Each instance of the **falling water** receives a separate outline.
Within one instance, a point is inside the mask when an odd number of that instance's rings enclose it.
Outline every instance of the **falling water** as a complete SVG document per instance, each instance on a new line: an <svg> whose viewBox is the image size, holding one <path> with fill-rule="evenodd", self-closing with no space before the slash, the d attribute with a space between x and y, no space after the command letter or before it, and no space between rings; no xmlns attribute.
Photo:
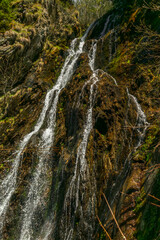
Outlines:
<svg viewBox="0 0 160 240"><path fill-rule="evenodd" d="M113 41L112 40L114 32L114 29L112 29L110 34L109 41L109 63L111 61L113 56L112 51L113 50L112 47Z"/></svg>
<svg viewBox="0 0 160 240"><path fill-rule="evenodd" d="M50 91L46 96L45 103L37 123L33 131L25 136L21 143L20 142L19 150L20 151L18 151L10 172L1 183L0 188L1 195L0 198L0 231L2 230L3 224L5 217L6 212L11 198L15 190L17 181L17 176L19 164L24 150L33 135L34 135L38 132L42 125L44 121L47 110L49 108L51 101L51 99L53 95L53 91Z"/></svg>
<svg viewBox="0 0 160 240"><path fill-rule="evenodd" d="M74 50L75 44L78 40L74 40L68 58L66 61L59 78L58 77L57 83L54 88L53 87L55 93L55 97L50 110L47 124L47 128L43 131L42 137L40 142L39 145L44 150L47 146L48 151L49 151L51 147L54 140L54 131L56 123L56 112L58 100L60 92L64 87L67 83L72 75L73 74L74 66L80 54L82 53L84 42L80 42L78 50L75 53ZM41 187L42 182L41 184L42 179L41 176L43 172L46 155L46 151L39 156L39 159L40 157L39 163L33 177L32 183L29 191L28 198L26 205L24 209L24 213L22 229L21 233L20 240L28 240L32 237L30 233L31 229L32 217L35 210L41 199L41 195L42 195L40 190L42 186Z"/></svg>
<svg viewBox="0 0 160 240"><path fill-rule="evenodd" d="M80 41L79 45L78 50L74 50L77 39L75 39L72 43L71 49L70 49L68 58L66 60L64 66L55 86L53 90L55 93L55 97L52 104L50 109L49 114L47 125L47 127L43 132L42 138L39 144L40 147L45 149L47 147L49 152L51 147L54 140L54 131L56 123L56 112L59 95L61 91L65 86L70 79L73 73L75 64L78 58L82 52L83 50L84 41ZM43 172L46 155L46 153L41 153L40 158L38 166L34 174L33 181L30 188L27 201L24 210L25 215L24 213L21 235L20 236L20 240L30 240L32 236L31 231L32 216L39 203L41 199L41 191L39 191L41 187L41 180L42 180L41 176L42 172Z"/></svg>
<svg viewBox="0 0 160 240"><path fill-rule="evenodd" d="M33 131L26 135L20 144L19 149L16 154L15 160L12 166L10 173L1 181L0 190L1 194L0 199L0 230L2 230L3 224L8 207L11 198L15 190L17 181L17 175L19 166L24 150L31 139L33 135L37 134L41 128L45 120L47 111L49 111L47 124L47 128L44 130L38 145L42 149L46 149L47 146L49 152L53 142L55 125L56 125L56 112L59 95L61 91L66 85L72 76L74 71L74 67L79 57L83 50L84 41L89 29L81 40L75 38L72 42L70 50L63 67L60 75L55 86L47 93L42 111L35 127ZM30 240L31 236L30 232L32 216L37 206L40 201L40 195L41 191L39 191L41 187L39 181L43 173L44 161L46 157L46 151L39 153L39 163L33 177L31 186L29 191L28 196L24 210L22 229L20 239L23 240ZM79 44L78 48L76 50L76 44L79 40Z"/></svg>
<svg viewBox="0 0 160 240"><path fill-rule="evenodd" d="M148 128L149 124L146 119L146 116L136 98L136 97L129 93L128 89L127 88L127 93L130 100L131 101L135 104L136 108L137 116L136 124L135 127L138 133L138 142L135 147L135 150L140 146L145 135L146 129Z"/></svg>
<svg viewBox="0 0 160 240"><path fill-rule="evenodd" d="M133 147L130 151L124 162L123 167L123 169L117 177L116 182L113 184L111 189L110 190L110 199L112 199L110 203L111 207L119 194L121 190L121 188L128 175L131 165L131 164L133 153L135 153L137 149L141 146L143 140L147 129L149 125L149 124L146 119L146 116L136 98L136 97L129 93L128 88L127 90L126 88L129 101L129 104L131 104L135 107L137 115L135 126L133 126L133 130L134 129L134 127L138 134L137 135L137 141Z"/></svg>
<svg viewBox="0 0 160 240"><path fill-rule="evenodd" d="M93 104L93 101L95 93L94 88L99 79L98 78L97 72L94 68L96 53L97 46L97 42L93 42L91 49L89 53L89 65L93 73L88 83L90 82L91 84L90 88L89 107L86 116L86 122L84 126L82 140L78 148L75 166L74 173L73 177L72 178L66 195L65 200L64 206L66 210L67 211L68 207L68 202L71 204L74 198L75 201L75 212L79 205L80 197L80 186L83 186L85 193L85 182L90 180L89 168L87 163L86 156L86 152L88 140L92 127ZM73 231L73 225L72 227L70 223L67 223L67 226L65 236L65 240L69 239L71 240L72 239ZM88 200L91 201L92 209L93 212L90 214L94 214L95 200L94 196L92 194L92 199ZM67 212L70 217L72 213ZM83 216L83 212L81 212L82 217ZM83 195L82 197L82 202L83 200Z"/></svg>
<svg viewBox="0 0 160 240"><path fill-rule="evenodd" d="M107 18L106 22L102 31L100 35L100 38L102 38L105 34L108 27L108 25L110 21L111 16L110 14Z"/></svg>

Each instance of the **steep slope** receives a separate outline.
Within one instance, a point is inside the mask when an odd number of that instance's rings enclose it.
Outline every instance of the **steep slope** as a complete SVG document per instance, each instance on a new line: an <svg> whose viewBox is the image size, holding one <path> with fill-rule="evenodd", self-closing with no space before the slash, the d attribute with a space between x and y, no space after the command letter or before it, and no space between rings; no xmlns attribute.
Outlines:
<svg viewBox="0 0 160 240"><path fill-rule="evenodd" d="M99 36L101 29L101 24L106 21L110 29L104 37L99 45L99 51L97 56L101 56L97 62L97 66L107 71L116 78L118 83L125 88L128 88L130 92L136 96L144 110L150 125L148 126L144 143L134 154L129 175L121 191L121 196L117 201L118 205L116 206L114 211L122 229L125 233L127 239L159 239L159 210L158 206L153 206L152 203L158 204L158 202L147 194L150 194L160 199L158 188L159 170L158 172L160 159L159 150L159 137L160 133L159 125L160 113L159 109L160 77L160 63L159 59L160 33L159 4L155 1L148 1L148 4L141 1L133 1L128 3L124 1L115 1L117 4L117 8L107 14L99 20L99 25L93 29L90 37ZM117 231L119 230L114 230L113 239L120 239L121 235ZM103 222L105 226L109 226L110 222ZM138 233L133 236L133 232L137 229ZM132 129L131 124L127 128ZM108 24L107 15L110 22ZM108 210L107 206L106 215Z"/></svg>
<svg viewBox="0 0 160 240"><path fill-rule="evenodd" d="M14 144L22 138L33 126L42 108L44 99L46 92L54 83L61 70L67 50L71 41L80 31L79 25L74 14L74 10L69 10L59 2L59 4L52 5L53 9L50 7L51 2L47 1L43 3L28 2L23 1L23 2L14 3L19 14L16 20L11 23L11 29L1 34L1 45L0 49L1 57L0 59L1 63L0 73L1 77L1 130L1 140L3 143L2 148L14 148ZM7 135L2 133L7 131ZM62 21L65 25L62 27ZM55 11L57 15L55 17Z"/></svg>
<svg viewBox="0 0 160 240"><path fill-rule="evenodd" d="M1 56L1 96L0 100L1 108L1 119L0 123L1 139L1 163L0 167L1 175L0 217L1 239L6 240L26 240L30 239L59 240L82 239L86 240L107 238L104 227L113 239L159 239L159 208L151 203L159 204L152 196L160 198L158 187L159 183L159 116L159 43L160 39L159 18L159 12L153 0L145 6L141 0L129 3L115 0L115 7L92 25L81 39L74 38L80 34L80 26L77 20L77 13L69 1L22 1L14 2L13 7L18 13L17 17L11 24L11 29L1 34L0 48ZM118 230L108 205L107 200L114 213L122 231Z"/></svg>
<svg viewBox="0 0 160 240"><path fill-rule="evenodd" d="M14 157L20 142L26 134L33 130L42 109L46 93L53 85L60 73L66 55L66 51L69 46L71 41L75 36L80 34L80 26L76 18L76 13L72 6L69 5L70 9L63 2L41 1L38 2L32 1L13 2L12 8L16 9L16 18L11 22L10 29L1 33L0 59L1 99L0 97L1 111L1 119L0 123L1 139L1 164L0 170L2 179L11 171ZM18 212L14 215L16 211L20 211L19 205L16 203L20 201L19 196L23 190L23 186L12 196L13 202L10 207L6 219L8 223L3 237L16 239L17 235L14 229L18 216ZM31 159L28 155L30 150L26 149L26 157L24 157L25 167L18 175L18 186L21 182L24 187L23 180L30 168ZM2 219L0 219L1 225L4 219L3 208L3 185L1 188L1 209Z"/></svg>

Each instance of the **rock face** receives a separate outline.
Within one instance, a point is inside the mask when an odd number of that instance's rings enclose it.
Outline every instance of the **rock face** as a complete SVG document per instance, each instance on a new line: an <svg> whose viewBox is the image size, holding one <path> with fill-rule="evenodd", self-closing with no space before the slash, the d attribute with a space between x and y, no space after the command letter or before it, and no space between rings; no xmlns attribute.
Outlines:
<svg viewBox="0 0 160 240"><path fill-rule="evenodd" d="M153 24L151 31L147 28L150 23L146 22L146 29L141 29L139 22L142 17L145 21L149 14L156 15L154 11L144 9L137 5L132 8L127 15L124 8L123 17L121 11L114 9L95 22L81 39L75 39L80 33L80 26L76 18L77 14L72 5L66 1L44 1L20 1L14 5L18 10L17 19L11 23L11 29L1 35L0 45L1 61L0 76L1 74L0 101L1 108L0 117L0 154L1 158L0 167L1 177L0 188L1 192L0 201L0 218L1 240L26 240L30 239L57 240L82 239L80 240L105 239L108 233L113 240L126 239L159 239L159 212L158 201L160 197L158 189L159 183L159 116L159 72L157 62L159 58L159 33ZM116 218L121 230L117 227L113 214Z"/></svg>
<svg viewBox="0 0 160 240"><path fill-rule="evenodd" d="M1 96L0 100L1 104L1 134L2 148L14 148L22 137L32 129L41 111L46 92L54 83L60 72L66 54L66 50L69 46L70 42L79 32L79 25L74 16L74 11L68 12L62 5L58 5L55 1L54 9L58 12L53 24L50 19L54 15L48 12L50 1L34 2L23 1L16 5L19 14L16 20L11 24L12 28L8 31L1 35L1 46L0 48L1 56L0 60L1 64L0 74L1 78ZM61 31L61 22L67 25ZM66 15L62 16L62 8Z"/></svg>

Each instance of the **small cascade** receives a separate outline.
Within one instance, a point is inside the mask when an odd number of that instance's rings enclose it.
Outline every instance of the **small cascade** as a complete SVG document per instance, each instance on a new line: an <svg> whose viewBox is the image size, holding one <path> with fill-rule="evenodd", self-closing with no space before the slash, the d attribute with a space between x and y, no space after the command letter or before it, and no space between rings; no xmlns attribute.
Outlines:
<svg viewBox="0 0 160 240"><path fill-rule="evenodd" d="M112 29L110 30L109 41L109 63L112 60L113 56L113 55L116 51L117 47L117 41L118 29L119 28L115 27L117 19L117 17L114 17L111 23L112 25L110 26L109 27L107 23L108 29ZM111 16L108 17L110 21L110 19L109 17ZM105 29L105 31L104 34L106 31Z"/></svg>
<svg viewBox="0 0 160 240"><path fill-rule="evenodd" d="M96 21L92 23L88 28L84 34L84 35L81 39L82 42L84 42L88 35L91 30L94 29L95 26L97 25L98 21Z"/></svg>
<svg viewBox="0 0 160 240"><path fill-rule="evenodd" d="M40 233L40 237L39 237L35 240L48 240L49 237L51 233L54 229L54 227L52 219L48 220L47 220L43 226L41 232Z"/></svg>
<svg viewBox="0 0 160 240"><path fill-rule="evenodd" d="M135 150L140 146L142 142L146 132L147 127L148 129L149 124L146 119L146 116L136 98L136 97L129 93L128 89L127 88L127 92L130 102L134 103L136 108L137 114L137 118L135 127L138 133L138 141L136 147L135 145Z"/></svg>
<svg viewBox="0 0 160 240"><path fill-rule="evenodd" d="M116 27L115 26L117 18L118 17L114 17L113 19L113 15L109 15L106 20L104 27L100 35L99 36L100 39L101 37L103 42L103 37L105 36L106 32L110 31L109 40L109 63L112 60L113 56L113 55L116 51L117 47L116 44L117 46L117 39L118 31Z"/></svg>
<svg viewBox="0 0 160 240"><path fill-rule="evenodd" d="M114 36L115 34L114 41L114 53L116 53L117 49L118 42L117 44L118 40L118 30L119 26L118 25L116 29L115 27L115 32Z"/></svg>
<svg viewBox="0 0 160 240"><path fill-rule="evenodd" d="M109 22L110 24L110 19L112 15L109 15L107 18L106 22L102 31L100 35L100 39L101 38L105 35L106 31L108 28Z"/></svg>
<svg viewBox="0 0 160 240"><path fill-rule="evenodd" d="M115 18L114 16L113 25L114 33L113 40L114 38L113 49L113 54L116 53L117 47L118 33L119 26L116 26L116 21L118 20L117 15Z"/></svg>
<svg viewBox="0 0 160 240"><path fill-rule="evenodd" d="M65 240L72 239L74 225L73 227L71 223L72 221L72 215L70 211L69 213L68 210L68 202L70 205L70 210L71 212L71 206L73 201L75 201L75 206L74 215L79 207L81 210L81 217L82 219L84 214L83 212L81 204L83 204L83 202L85 198L85 194L87 190L92 192L91 196L88 201L88 206L92 206L92 210L90 209L91 212L89 214L94 218L95 204L96 200L95 195L95 186L91 187L93 183L90 182L90 176L89 169L86 158L86 152L88 140L91 131L93 126L92 125L93 105L95 94L95 93L94 89L97 82L99 81L97 73L98 70L95 70L94 66L95 62L96 52L97 46L97 42L93 42L88 57L89 55L89 65L93 73L90 79L87 83L91 83L90 90L89 103L89 107L86 116L86 122L84 126L82 140L78 148L75 166L74 173L74 174L71 180L70 185L66 194L64 205L66 212L67 218L69 215L69 222L67 222L66 230L65 235ZM89 237L88 239L91 239L91 234L93 233L88 233ZM93 228L91 227L93 226L88 227L88 231ZM86 184L90 186L88 190L86 186ZM94 192L93 190L92 188L94 188ZM86 82L85 85L83 86L86 86Z"/></svg>
<svg viewBox="0 0 160 240"><path fill-rule="evenodd" d="M127 88L127 92L129 100L129 104L134 104L136 110L137 116L136 122L134 127L133 125L133 130L135 129L137 132L137 140L134 147L131 151L126 159L126 162L130 162L132 158L133 153L141 146L143 140L147 129L149 125L149 124L146 119L146 116L136 98L136 97L129 93L128 89Z"/></svg>
<svg viewBox="0 0 160 240"><path fill-rule="evenodd" d="M110 34L109 41L109 63L112 59L113 55L113 48L112 50L113 46L113 42L112 38L113 40L114 29L112 29Z"/></svg>
<svg viewBox="0 0 160 240"><path fill-rule="evenodd" d="M116 79L111 75L109 73L105 72L102 70L100 71L107 75L107 77L111 79L114 83L117 87L118 85Z"/></svg>
<svg viewBox="0 0 160 240"><path fill-rule="evenodd" d="M149 125L149 124L146 119L146 116L136 98L136 97L129 93L128 89L126 89L127 91L128 98L129 102L129 106L130 104L134 104L136 110L137 116L135 126L133 126L133 130L135 129L137 132L137 140L134 146L131 148L129 153L125 160L123 165L123 169L118 176L115 183L113 184L111 189L110 192L110 199L112 199L110 203L111 207L114 203L114 202L119 195L119 194L124 183L127 177L131 167L131 163L133 155L139 147L140 147L145 136L146 131Z"/></svg>

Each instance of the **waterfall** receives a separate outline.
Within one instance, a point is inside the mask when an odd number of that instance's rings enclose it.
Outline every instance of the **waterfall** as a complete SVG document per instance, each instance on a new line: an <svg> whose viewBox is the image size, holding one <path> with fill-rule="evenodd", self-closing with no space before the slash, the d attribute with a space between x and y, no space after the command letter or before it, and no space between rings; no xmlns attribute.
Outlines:
<svg viewBox="0 0 160 240"><path fill-rule="evenodd" d="M83 49L84 41L82 41L81 40L77 51L74 50L77 39L75 39L72 43L68 58L67 58L61 73L57 81L57 82L52 91L54 91L55 94L54 99L47 117L48 117L47 126L47 127L43 132L39 146L42 150L47 148L49 154L49 152L52 146L54 139L54 131L56 124L56 115L57 105L60 93L70 79L73 73L75 64L80 54L82 53ZM28 197L24 210L23 222L22 227L21 233L20 240L27 240L31 239L31 235L30 233L31 229L32 217L35 210L40 202L42 194L41 190L42 186L43 180L42 176L46 157L46 152L40 154L39 158L39 162L33 177L32 183L29 190Z"/></svg>
<svg viewBox="0 0 160 240"><path fill-rule="evenodd" d="M15 191L17 184L17 176L20 163L23 157L23 153L28 144L32 139L32 137L37 135L41 129L42 133L39 141L37 145L37 148L42 150L37 152L39 160L38 166L33 174L31 183L27 198L23 212L22 217L22 225L20 237L20 240L30 240L32 237L32 227L31 227L33 215L37 207L41 201L41 195L45 188L45 183L44 179L45 171L45 161L46 157L49 153L53 143L54 139L54 132L56 124L56 115L57 105L60 93L63 88L64 88L71 78L74 72L74 68L77 61L80 55L83 51L83 47L87 36L90 31L96 24L94 21L87 30L81 40L77 39L77 38L72 41L71 46L66 59L63 67L55 85L47 94L45 99L43 108L39 118L35 126L33 131L26 135L19 145L18 149L15 153L15 159L12 165L11 169L9 173L0 183L0 190L1 194L0 199L0 233L2 230L7 210L12 196ZM43 125L46 120L47 124L47 128L43 129ZM78 42L79 42L79 46L77 47Z"/></svg>
<svg viewBox="0 0 160 240"><path fill-rule="evenodd" d="M146 119L146 116L136 98L136 97L129 93L128 89L127 88L127 93L130 100L130 101L134 103L136 108L137 114L137 118L135 127L138 133L138 141L135 147L135 150L140 146L145 135L146 129L148 128L149 124Z"/></svg>
<svg viewBox="0 0 160 240"><path fill-rule="evenodd" d="M102 31L100 35L100 39L101 38L105 35L107 29L110 22L109 22L112 15L109 15L107 18L106 22Z"/></svg>
<svg viewBox="0 0 160 240"><path fill-rule="evenodd" d="M42 138L39 144L40 147L45 149L47 147L49 152L51 147L54 140L54 131L56 123L56 114L57 106L59 95L61 91L66 85L70 79L73 74L74 70L75 63L76 63L78 58L82 52L83 50L84 41L80 40L79 46L77 50L73 50L75 49L75 44L77 43L77 39L75 39L72 43L71 48L69 52L69 55L66 60L64 66L55 86L53 90L55 93L55 97L50 109L49 114L47 127L43 132ZM33 183L32 183L29 191L28 198L24 211L25 215L24 213L21 235L20 236L20 240L27 240L31 239L31 235L30 233L31 229L32 217L35 209L40 201L41 193L39 190L41 186L41 176L44 166L44 161L46 157L46 153L40 156L40 160L37 168L34 175L33 179Z"/></svg>
<svg viewBox="0 0 160 240"><path fill-rule="evenodd" d="M60 75L54 87L47 93L42 111L35 127L33 131L26 135L19 145L18 150L15 154L16 156L10 172L1 182L0 189L1 194L0 199L0 229L2 232L2 229L6 213L12 196L16 188L17 180L17 175L20 162L23 156L23 152L27 146L32 137L38 133L42 126L47 116L48 120L47 121L47 126L44 130L38 145L38 148L44 149L48 148L47 153L46 150L42 153L42 151L38 153L39 157L39 162L36 170L34 174L25 207L24 212L22 228L20 239L27 240L31 239L30 232L31 222L33 214L37 206L40 201L40 190L41 186L39 181L43 173L44 161L45 157L49 152L53 142L54 138L54 131L56 123L56 112L59 95L61 91L66 85L71 78L73 74L75 65L79 57L83 50L84 42L86 34L81 40L75 39L72 41L70 50L66 59ZM79 46L76 48L78 42L79 40ZM48 116L47 115L48 110L49 111Z"/></svg>
<svg viewBox="0 0 160 240"><path fill-rule="evenodd" d="M36 138L36 142L38 162L36 167L33 171L27 191L27 195L22 213L20 217L20 223L21 227L20 234L18 237L19 240L31 240L35 239L33 226L35 213L38 208L43 208L43 195L45 194L48 184L47 175L46 170L48 166L48 160L54 141L55 136L56 118L57 107L61 91L71 79L74 73L76 63L83 52L86 37L87 37L91 29L94 28L97 22L93 22L81 39L77 38L73 40L69 51L60 74L54 87L47 93L42 111L36 124L33 130L23 138L19 145L18 149L15 153L15 159L8 174L0 183L0 231L1 233L4 223L6 214L12 197L17 187L18 170L25 150L34 137ZM93 126L93 115L94 101L96 96L97 84L99 81L99 69L95 69L95 65L97 46L97 40L93 40L88 54L89 64L92 74L89 80L83 84L76 107L80 107L80 99L86 86L90 85L89 94L89 101L84 123L82 129L82 134L77 145L77 153L73 170L73 174L70 178L69 186L65 194L63 207L64 215L61 216L61 222L63 225L64 232L62 234L64 240L70 240L74 239L75 215L79 213L79 221L84 225L88 235L86 240L91 240L93 236L95 221L96 197L96 183L95 174L90 173L89 165L86 156L88 142ZM128 173L126 169L130 163L132 154L141 144L147 128L148 124L146 117L141 107L136 98L127 90L127 92L130 103L134 104L137 112L137 118L135 127L138 133L138 140L133 149L126 158L124 164L124 168L117 178L115 186L111 189L115 194L113 198L113 202L123 182L118 180L122 177L124 181ZM38 240L48 240L54 229L54 215L46 220L40 231ZM108 27L111 16L110 14L107 19L103 29L99 38L103 37ZM116 79L109 74L105 73L114 83L116 85L118 85ZM112 57L112 35L111 33L110 50L110 61Z"/></svg>
<svg viewBox="0 0 160 240"><path fill-rule="evenodd" d="M28 143L34 134L35 135L39 131L44 121L47 110L49 108L51 101L51 99L53 95L53 91L51 91L47 93L45 101L44 106L41 113L37 123L35 126L34 130L30 133L26 135L22 141L19 146L19 150L14 154L17 154L14 161L9 174L1 181L0 190L1 194L0 199L0 231L2 230L3 224L5 217L6 212L11 198L15 190L17 181L17 176L19 164L23 156L23 152Z"/></svg>
<svg viewBox="0 0 160 240"><path fill-rule="evenodd" d="M98 76L98 70L95 70L95 61L97 45L97 41L96 41L94 42L93 42L88 56L89 58L89 65L92 71L92 75L88 82L86 83L90 83L90 85L89 107L86 116L86 121L84 125L83 132L82 141L81 141L77 151L77 155L75 165L74 173L70 183L70 185L67 191L64 204L65 211L66 209L66 215L68 215L72 218L71 214L72 213L67 211L68 209L68 203L69 201L70 206L74 200L75 202L75 214L80 202L80 187L81 185L83 190L82 190L84 195L86 190L85 182L90 182L90 176L88 164L86 158L86 152L88 140L91 131L93 126L92 125L93 105L93 101L95 93L94 89L97 82L99 81ZM67 223L65 235L65 240L70 240L72 239L73 231L73 227L70 222L68 222ZM92 205L92 210L91 214L93 214L93 219L94 217L95 200L96 201L94 194L96 193L93 190L92 196L87 203ZM81 199L82 203L85 197L81 195ZM81 218L83 215L83 211L81 207ZM91 232L89 236L91 240ZM86 86L85 82L84 86ZM68 220L70 221L73 219ZM91 189L88 190L91 191ZM82 191L81 194L82 195Z"/></svg>
<svg viewBox="0 0 160 240"><path fill-rule="evenodd" d="M114 32L114 29L112 29L109 37L109 63L111 61L113 56L112 51L112 45L113 41L112 40Z"/></svg>
<svg viewBox="0 0 160 240"><path fill-rule="evenodd" d="M116 181L112 186L110 192L110 196L109 196L111 200L110 205L111 206L113 205L115 200L119 194L124 182L125 182L126 179L130 170L131 164L131 162L133 155L136 151L141 145L145 135L147 129L149 125L149 124L146 119L146 116L139 103L138 102L136 97L129 93L128 87L126 90L127 92L129 102L129 106L130 104L135 106L137 117L135 125L135 126L132 127L137 131L137 140L135 144L131 150L130 151L125 160L123 165L123 169L119 174L117 177Z"/></svg>

